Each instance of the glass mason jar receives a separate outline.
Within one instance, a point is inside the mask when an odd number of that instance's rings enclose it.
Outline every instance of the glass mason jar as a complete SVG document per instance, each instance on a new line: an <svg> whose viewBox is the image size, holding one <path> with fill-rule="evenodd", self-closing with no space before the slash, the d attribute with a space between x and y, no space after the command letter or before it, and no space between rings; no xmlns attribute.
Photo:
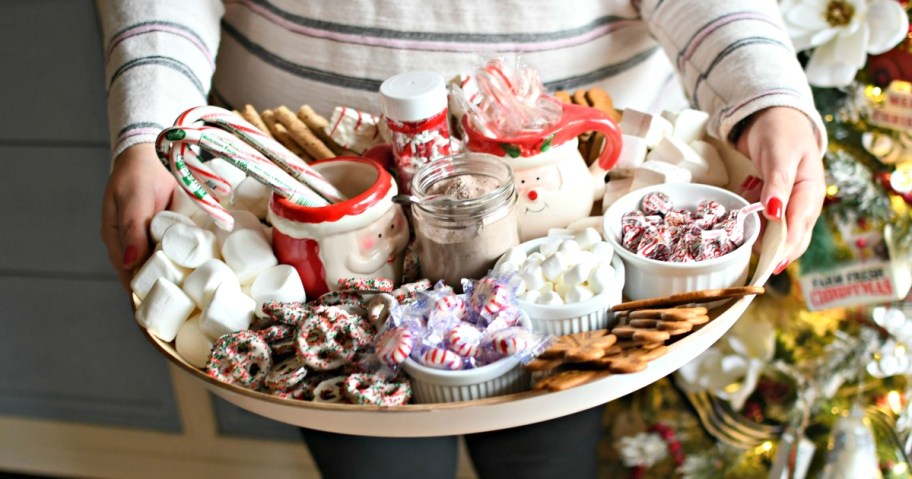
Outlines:
<svg viewBox="0 0 912 479"><path fill-rule="evenodd" d="M511 169L503 160L492 155L473 153L463 153L427 163L416 172L411 185L412 194L422 200L412 205L413 227L417 241L417 252L422 275L434 282L440 280L462 292L461 279L478 279L486 275L498 258L510 248L520 243L516 210L517 196Z"/></svg>

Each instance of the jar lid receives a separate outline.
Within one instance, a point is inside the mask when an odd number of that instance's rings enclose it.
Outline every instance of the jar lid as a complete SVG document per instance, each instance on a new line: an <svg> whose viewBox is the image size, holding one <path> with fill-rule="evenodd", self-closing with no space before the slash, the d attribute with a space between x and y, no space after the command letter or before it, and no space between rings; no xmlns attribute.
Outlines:
<svg viewBox="0 0 912 479"><path fill-rule="evenodd" d="M397 121L418 121L430 118L438 114L446 108L448 104L447 91L444 79L439 73L428 71L413 71L396 75L385 80L380 86L381 104L384 116Z"/></svg>

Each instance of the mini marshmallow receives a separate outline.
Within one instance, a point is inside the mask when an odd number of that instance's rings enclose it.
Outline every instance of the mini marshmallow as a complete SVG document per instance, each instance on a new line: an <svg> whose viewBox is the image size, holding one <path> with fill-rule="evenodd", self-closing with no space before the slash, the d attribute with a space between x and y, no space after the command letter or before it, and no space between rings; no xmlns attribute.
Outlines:
<svg viewBox="0 0 912 479"><path fill-rule="evenodd" d="M195 226L195 224L191 218L183 214L174 211L166 210L162 210L152 217L149 228L150 234L154 242L158 243L162 241L165 231L174 224L180 223L188 225Z"/></svg>
<svg viewBox="0 0 912 479"><path fill-rule="evenodd" d="M162 250L175 264L188 268L194 268L198 267L208 260L218 257L217 241L214 233L202 228L181 223L173 225L166 230L162 240Z"/></svg>
<svg viewBox="0 0 912 479"><path fill-rule="evenodd" d="M611 179L606 185L604 194L602 200L602 207L603 213L607 210L609 206L628 193L633 189L634 178L623 178Z"/></svg>
<svg viewBox="0 0 912 479"><path fill-rule="evenodd" d="M720 187L726 187L729 181L729 176L728 171L721 157L719 152L712 144L702 141L693 141L689 146L699 155L703 158L707 165L707 171L702 175L694 178L694 181Z"/></svg>
<svg viewBox="0 0 912 479"><path fill-rule="evenodd" d="M225 263L229 265L235 273L240 284L250 284L259 273L278 264L278 260L272 250L271 244L267 243L260 231L248 229L242 229L233 232L226 238L222 251Z"/></svg>
<svg viewBox="0 0 912 479"><path fill-rule="evenodd" d="M571 264L578 262L578 256L582 249L579 243L574 239L564 239L557 251L562 254L568 263Z"/></svg>
<svg viewBox="0 0 912 479"><path fill-rule="evenodd" d="M560 305L564 304L564 301L558 293L553 291L544 293L537 299L536 303L546 305Z"/></svg>
<svg viewBox="0 0 912 479"><path fill-rule="evenodd" d="M575 241L577 242L582 250L591 250L592 246L602 241L602 236L596 228L588 227L574 236Z"/></svg>
<svg viewBox="0 0 912 479"><path fill-rule="evenodd" d="M200 309L203 309L210 299L216 288L223 282L228 282L239 285L237 277L232 269L222 261L217 259L212 259L203 264L195 270L188 274L184 281L182 286L187 295L193 300Z"/></svg>
<svg viewBox="0 0 912 479"><path fill-rule="evenodd" d="M249 328L254 318L254 312L256 308L256 301L241 292L240 286L229 282L223 282L216 289L207 305L202 311L199 322L200 329L211 339L216 339L223 335Z"/></svg>
<svg viewBox="0 0 912 479"><path fill-rule="evenodd" d="M528 256L524 249L517 246L509 249L502 257L501 261L514 263L520 265L526 260Z"/></svg>
<svg viewBox="0 0 912 479"><path fill-rule="evenodd" d="M247 177L234 189L230 203L233 208L251 211L255 215L261 219L265 220L269 201L272 191L269 187L252 177Z"/></svg>
<svg viewBox="0 0 912 479"><path fill-rule="evenodd" d="M539 291L543 294L555 291L555 283L549 281L545 281L543 285L539 288Z"/></svg>
<svg viewBox="0 0 912 479"><path fill-rule="evenodd" d="M606 263L610 263L613 258L614 254L614 250L612 246L606 242L600 242L592 245L591 251L598 258L598 262Z"/></svg>
<svg viewBox="0 0 912 479"><path fill-rule="evenodd" d="M140 305L136 312L135 318L140 325L147 329L149 333L166 342L173 341L180 328L195 309L194 301L176 285L167 279L159 278L152 287Z"/></svg>
<svg viewBox="0 0 912 479"><path fill-rule="evenodd" d="M699 182L698 178L706 175L708 167L707 162L692 148L687 144L679 140L672 137L665 137L647 157L647 161L661 161L668 163L687 169L691 174L692 179Z"/></svg>
<svg viewBox="0 0 912 479"><path fill-rule="evenodd" d="M626 109L623 114L619 126L622 133L625 134L639 137L644 139L648 148L653 148L663 137L667 136L673 132L673 126L671 122L662 117L631 109Z"/></svg>
<svg viewBox="0 0 912 479"><path fill-rule="evenodd" d="M200 315L196 314L183 323L175 338L175 348L178 354L187 362L197 368L205 368L207 364L211 349L215 342L203 333L199 326L199 321Z"/></svg>
<svg viewBox="0 0 912 479"><path fill-rule="evenodd" d="M636 170L631 188L632 191L645 187L659 184L672 183L690 183L692 176L689 170L679 166L659 161L653 161L647 160Z"/></svg>
<svg viewBox="0 0 912 479"><path fill-rule="evenodd" d="M228 211L234 219L234 227L229 231L217 227L214 221L208 229L216 235L218 246L220 250L223 248L224 242L230 233L243 229L249 229L257 231L263 234L264 238L266 237L263 224L260 221L252 212L245 210L232 209Z"/></svg>
<svg viewBox="0 0 912 479"><path fill-rule="evenodd" d="M580 262L570 267L562 276L563 281L570 287L582 284L587 281L595 265L591 263L584 263Z"/></svg>
<svg viewBox="0 0 912 479"><path fill-rule="evenodd" d="M544 258L550 257L552 255L557 251L564 239L558 238L547 238L539 247L539 253L544 256Z"/></svg>
<svg viewBox="0 0 912 479"><path fill-rule="evenodd" d="M159 250L154 252L133 277L130 284L132 291L141 299L145 298L151 288L159 278L163 278L177 285L181 284L189 272L189 270L178 266L170 260L164 252Z"/></svg>
<svg viewBox="0 0 912 479"><path fill-rule="evenodd" d="M699 110L691 109L684 109L679 111L673 121L673 130L671 134L672 137L686 143L699 140L704 137L710 117L708 113Z"/></svg>
<svg viewBox="0 0 912 479"><path fill-rule="evenodd" d="M545 260L545 256L540 252L534 252L529 254L523 263L523 266L536 264L539 265Z"/></svg>
<svg viewBox="0 0 912 479"><path fill-rule="evenodd" d="M615 271L612 266L603 263L594 268L590 274L588 280L589 288L596 294L600 294L611 289L613 287L615 278Z"/></svg>
<svg viewBox="0 0 912 479"><path fill-rule="evenodd" d="M503 276L519 272L521 265L517 263L509 261L501 261L496 264L494 269L494 273L499 276Z"/></svg>
<svg viewBox="0 0 912 479"><path fill-rule="evenodd" d="M676 112L665 110L663 110L660 115L663 118L667 120L671 123L673 124L676 122L677 116L678 115Z"/></svg>
<svg viewBox="0 0 912 479"><path fill-rule="evenodd" d="M581 285L576 285L571 288L564 296L566 303L576 303L588 300L595 296L594 292L588 287Z"/></svg>
<svg viewBox="0 0 912 479"><path fill-rule="evenodd" d="M562 274L569 265L569 261L563 253L557 251L547 257L541 266L544 277L548 280L553 282L555 280Z"/></svg>
<svg viewBox="0 0 912 479"><path fill-rule="evenodd" d="M636 168L645 161L648 150L646 140L642 137L624 134L622 136L623 141L622 148L614 168Z"/></svg>
<svg viewBox="0 0 912 479"><path fill-rule="evenodd" d="M249 289L249 295L257 302L255 313L259 318L267 316L262 311L263 304L271 301L290 302L306 302L306 293L297 270L292 266L281 264L267 269L256 276Z"/></svg>
<svg viewBox="0 0 912 479"><path fill-rule="evenodd" d="M536 290L542 287L546 282L542 268L540 265L530 265L520 276L525 284L527 290Z"/></svg>
<svg viewBox="0 0 912 479"><path fill-rule="evenodd" d="M559 294L563 299L566 294L573 285L569 284L563 280L563 277L560 277L553 285L553 290Z"/></svg>
<svg viewBox="0 0 912 479"><path fill-rule="evenodd" d="M541 295L541 292L536 289L530 289L524 293L517 295L518 298L524 301L531 303L537 303L537 302Z"/></svg>

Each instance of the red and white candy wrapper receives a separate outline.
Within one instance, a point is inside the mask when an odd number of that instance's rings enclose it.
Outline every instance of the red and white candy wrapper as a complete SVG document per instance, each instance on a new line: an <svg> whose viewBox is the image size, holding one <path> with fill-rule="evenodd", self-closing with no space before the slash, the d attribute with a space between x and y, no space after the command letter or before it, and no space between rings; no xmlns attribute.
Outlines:
<svg viewBox="0 0 912 479"><path fill-rule="evenodd" d="M670 210L671 212L672 203L669 196L662 192L654 191L646 194L641 201L641 208L646 215L666 215Z"/></svg>
<svg viewBox="0 0 912 479"><path fill-rule="evenodd" d="M425 349L418 356L418 362L423 365L433 368L453 371L463 369L463 358L454 352L441 347L430 347Z"/></svg>
<svg viewBox="0 0 912 479"><path fill-rule="evenodd" d="M375 351L379 359L387 365L391 367L397 367L408 358L415 345L416 339L415 334L405 326L399 326L390 328L380 333L375 340Z"/></svg>
<svg viewBox="0 0 912 479"><path fill-rule="evenodd" d="M449 332L446 337L446 342L448 347L457 354L465 358L473 358L479 355L482 338L482 331L478 330L474 325L467 323L460 323Z"/></svg>
<svg viewBox="0 0 912 479"><path fill-rule="evenodd" d="M468 319L473 322L485 327L502 313L507 311L517 309L515 295L515 286L511 285L508 279L489 275L476 281L463 279L463 288L468 299L469 314ZM515 316L512 311L509 311L511 315Z"/></svg>

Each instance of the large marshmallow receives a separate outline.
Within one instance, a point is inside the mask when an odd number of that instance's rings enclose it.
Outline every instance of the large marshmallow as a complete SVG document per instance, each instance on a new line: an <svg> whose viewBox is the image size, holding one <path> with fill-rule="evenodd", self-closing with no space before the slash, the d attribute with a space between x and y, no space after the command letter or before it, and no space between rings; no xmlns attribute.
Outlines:
<svg viewBox="0 0 912 479"><path fill-rule="evenodd" d="M278 261L270 245L259 230L241 229L231 233L225 240L222 250L222 255L226 264L230 266L237 276L240 284L250 284L258 274L278 264Z"/></svg>
<svg viewBox="0 0 912 479"><path fill-rule="evenodd" d="M261 223L259 218L251 212L246 210L231 209L229 212L232 216L234 220L234 227L229 231L217 227L214 221L209 228L216 236L218 247L221 250L228 235L235 231L243 229L250 229L260 232L266 238L265 226Z"/></svg>
<svg viewBox="0 0 912 479"><path fill-rule="evenodd" d="M650 186L667 183L690 183L692 176L689 170L679 166L659 161L647 161L636 170L631 188L631 191Z"/></svg>
<svg viewBox="0 0 912 479"><path fill-rule="evenodd" d="M228 182L228 183L233 191L242 181L244 181L247 177L246 173L223 158L216 157L210 160L206 163L214 172Z"/></svg>
<svg viewBox="0 0 912 479"><path fill-rule="evenodd" d="M194 301L176 285L166 279L159 279L150 290L138 308L135 317L138 323L147 329L149 333L168 343L174 339L183 323L187 320L195 308Z"/></svg>
<svg viewBox="0 0 912 479"><path fill-rule="evenodd" d="M203 310L200 316L200 329L212 339L244 329L248 329L254 318L254 312L256 308L256 301L242 292L239 285L228 282L223 282L216 289L210 300Z"/></svg>
<svg viewBox="0 0 912 479"><path fill-rule="evenodd" d="M636 110L626 109L622 116L619 126L622 133L628 135L636 136L644 139L648 148L652 148L664 137L670 135L673 131L673 125L665 118Z"/></svg>
<svg viewBox="0 0 912 479"><path fill-rule="evenodd" d="M231 268L221 260L213 259L208 261L187 275L182 286L187 295L193 300L200 309L204 308L209 301L217 287L224 282L228 282L240 286L237 277Z"/></svg>
<svg viewBox="0 0 912 479"><path fill-rule="evenodd" d="M234 189L231 200L232 207L238 209L248 210L261 219L265 219L269 201L272 191L269 187L252 177L247 177Z"/></svg>
<svg viewBox="0 0 912 479"><path fill-rule="evenodd" d="M162 250L156 250L137 272L133 277L130 284L133 292L141 299L145 298L151 288L159 278L164 278L177 285L181 285L189 271L188 269L178 266L167 257Z"/></svg>
<svg viewBox="0 0 912 479"><path fill-rule="evenodd" d="M614 168L621 169L630 169L635 168L644 162L648 151L646 140L644 138L632 135L624 134L622 136L623 141L622 148Z"/></svg>
<svg viewBox="0 0 912 479"><path fill-rule="evenodd" d="M678 166L688 170L691 173L692 181L699 182L699 178L703 177L707 175L708 165L701 155L686 143L672 137L665 137L647 156L647 161L660 161Z"/></svg>
<svg viewBox="0 0 912 479"><path fill-rule="evenodd" d="M198 314L191 317L183 323L175 338L175 348L178 354L187 362L195 367L202 369L206 367L211 350L215 342L200 330L199 321L200 315Z"/></svg>
<svg viewBox="0 0 912 479"><path fill-rule="evenodd" d="M690 147L699 155L703 158L707 165L707 169L704 175L694 177L694 181L720 187L726 187L730 181L728 171L721 157L719 152L712 144L702 141L695 141L690 143Z"/></svg>
<svg viewBox="0 0 912 479"><path fill-rule="evenodd" d="M150 235L156 244L161 242L167 229L174 224L180 223L188 225L195 226L194 222L190 217L175 211L166 210L162 210L153 217L150 223Z"/></svg>
<svg viewBox="0 0 912 479"><path fill-rule="evenodd" d="M292 266L281 264L272 267L258 274L250 286L250 295L256 302L256 309L255 314L260 317L265 317L262 308L263 304L271 301L290 302L306 302L306 293L297 270Z"/></svg>
<svg viewBox="0 0 912 479"><path fill-rule="evenodd" d="M211 231L195 226L177 223L167 229L162 240L162 250L175 264L188 268L194 268L198 267L207 261L218 257L217 242L215 235Z"/></svg>
<svg viewBox="0 0 912 479"><path fill-rule="evenodd" d="M705 136L706 130L710 117L708 113L699 110L689 109L683 109L677 113L673 121L673 131L671 136L685 143L689 143L695 141L700 140Z"/></svg>

